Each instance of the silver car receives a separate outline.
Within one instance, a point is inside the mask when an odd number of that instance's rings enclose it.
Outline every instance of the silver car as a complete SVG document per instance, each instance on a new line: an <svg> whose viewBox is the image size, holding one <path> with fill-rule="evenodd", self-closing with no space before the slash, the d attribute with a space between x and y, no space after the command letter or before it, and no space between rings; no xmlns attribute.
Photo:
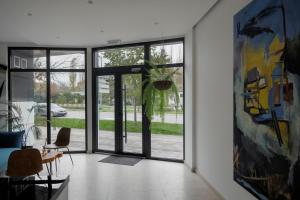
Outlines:
<svg viewBox="0 0 300 200"><path fill-rule="evenodd" d="M67 114L67 110L57 105L58 104L51 103L51 116L54 117L61 117L66 115ZM47 104L45 103L38 103L36 108L36 112L38 115L45 116L47 115Z"/></svg>

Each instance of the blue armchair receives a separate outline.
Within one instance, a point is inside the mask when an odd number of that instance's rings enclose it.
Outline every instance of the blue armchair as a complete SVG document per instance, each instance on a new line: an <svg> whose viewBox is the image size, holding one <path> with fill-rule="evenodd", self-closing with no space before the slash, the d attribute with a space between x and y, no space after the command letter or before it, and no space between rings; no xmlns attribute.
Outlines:
<svg viewBox="0 0 300 200"><path fill-rule="evenodd" d="M18 132L0 132L0 174L6 171L8 159L11 153L16 150L21 149L23 140L24 132L26 131L20 131Z"/></svg>

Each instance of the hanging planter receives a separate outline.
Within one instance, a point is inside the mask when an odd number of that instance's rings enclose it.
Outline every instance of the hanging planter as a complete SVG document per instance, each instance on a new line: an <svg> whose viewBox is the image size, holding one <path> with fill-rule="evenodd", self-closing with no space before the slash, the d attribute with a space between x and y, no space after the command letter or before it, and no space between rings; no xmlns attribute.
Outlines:
<svg viewBox="0 0 300 200"><path fill-rule="evenodd" d="M177 113L180 99L178 89L174 83L173 79L178 70L179 69L168 69L165 67L161 67L159 68L154 64L148 61L144 61L150 66L150 69L145 69L148 73L147 78L143 82L144 89L143 98L143 103L145 106L145 113L148 119L151 121L155 112L160 115L163 120L167 103L168 99L170 96L174 97L176 113Z"/></svg>
<svg viewBox="0 0 300 200"><path fill-rule="evenodd" d="M171 87L173 83L173 81L169 80L158 80L153 82L154 87L158 90L163 90L161 91L168 90L171 88Z"/></svg>

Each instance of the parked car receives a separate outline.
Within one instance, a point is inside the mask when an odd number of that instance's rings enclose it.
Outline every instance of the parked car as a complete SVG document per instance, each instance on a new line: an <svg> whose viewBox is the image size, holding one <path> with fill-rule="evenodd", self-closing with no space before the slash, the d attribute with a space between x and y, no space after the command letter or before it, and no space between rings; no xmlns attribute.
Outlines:
<svg viewBox="0 0 300 200"><path fill-rule="evenodd" d="M61 117L67 115L67 110L57 105L58 104L51 103L51 116L54 117ZM46 116L47 114L47 104L45 103L38 103L36 107L36 113L37 115Z"/></svg>

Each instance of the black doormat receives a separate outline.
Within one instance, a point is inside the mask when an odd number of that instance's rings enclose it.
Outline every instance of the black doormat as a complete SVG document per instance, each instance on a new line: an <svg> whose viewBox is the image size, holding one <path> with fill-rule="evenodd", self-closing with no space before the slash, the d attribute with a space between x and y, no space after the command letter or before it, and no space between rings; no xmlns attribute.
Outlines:
<svg viewBox="0 0 300 200"><path fill-rule="evenodd" d="M115 164L131 166L137 165L136 164L143 159L139 158L127 157L119 156L109 156L105 158L99 161L99 162Z"/></svg>

